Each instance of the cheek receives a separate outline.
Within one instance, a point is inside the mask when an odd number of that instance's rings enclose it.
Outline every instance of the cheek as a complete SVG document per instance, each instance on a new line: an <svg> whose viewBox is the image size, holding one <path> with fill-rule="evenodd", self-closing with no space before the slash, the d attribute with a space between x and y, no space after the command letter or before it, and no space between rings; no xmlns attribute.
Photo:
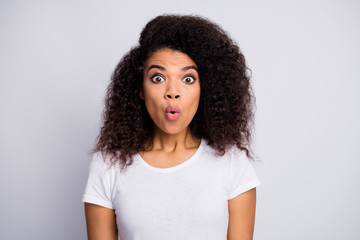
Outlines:
<svg viewBox="0 0 360 240"><path fill-rule="evenodd" d="M190 117L191 116L195 115L196 112L199 106L200 96L200 91L195 91L197 90L190 92L189 93L189 94L186 101L187 101L187 108L189 111L188 113Z"/></svg>
<svg viewBox="0 0 360 240"><path fill-rule="evenodd" d="M201 93L200 86L199 87L193 90L191 94L192 101L194 104L194 106L196 102L196 106L199 102Z"/></svg>
<svg viewBox="0 0 360 240"><path fill-rule="evenodd" d="M152 111L153 112L161 106L161 97L160 95L161 91L159 91L156 89L148 89L144 88L144 94L143 92L145 105L150 115Z"/></svg>

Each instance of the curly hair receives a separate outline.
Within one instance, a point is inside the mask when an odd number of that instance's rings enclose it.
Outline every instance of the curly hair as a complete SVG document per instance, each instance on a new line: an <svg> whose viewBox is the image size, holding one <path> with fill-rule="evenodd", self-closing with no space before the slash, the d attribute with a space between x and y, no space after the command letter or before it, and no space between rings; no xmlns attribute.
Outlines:
<svg viewBox="0 0 360 240"><path fill-rule="evenodd" d="M101 151L105 154L110 156L113 163L119 161L123 169L132 164L133 160L132 156L140 151L145 151L144 144L152 137L153 129L153 123L139 94L142 90L143 74L143 67L145 62L155 51L166 48L183 52L193 59L198 68L199 77L201 81L201 95L198 109L190 124L190 129L195 137L206 139L211 147L216 150L217 155L223 155L232 145L241 150L245 150L248 157L252 159L251 143L254 115L255 101L250 82L250 72L246 65L246 61L238 46L226 33L221 27L206 18L189 15L163 15L150 20L142 31L139 40L139 44L130 50L121 60L114 70L106 95L103 122L94 151Z"/></svg>

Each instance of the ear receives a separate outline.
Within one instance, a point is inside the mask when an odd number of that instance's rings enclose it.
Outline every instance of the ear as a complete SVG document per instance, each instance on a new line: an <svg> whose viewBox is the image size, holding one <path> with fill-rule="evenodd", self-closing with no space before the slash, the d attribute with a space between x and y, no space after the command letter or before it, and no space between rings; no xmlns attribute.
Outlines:
<svg viewBox="0 0 360 240"><path fill-rule="evenodd" d="M143 92L141 90L139 96L143 101L144 99Z"/></svg>

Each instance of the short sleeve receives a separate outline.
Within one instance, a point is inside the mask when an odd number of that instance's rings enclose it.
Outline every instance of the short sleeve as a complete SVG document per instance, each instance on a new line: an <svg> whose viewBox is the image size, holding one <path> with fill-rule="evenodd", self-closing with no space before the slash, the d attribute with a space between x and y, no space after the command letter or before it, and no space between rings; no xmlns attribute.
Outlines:
<svg viewBox="0 0 360 240"><path fill-rule="evenodd" d="M108 208L113 209L113 205L111 199L111 172L104 162L101 152L96 152L93 156L89 168L89 173L85 191L83 195L82 200L84 202L90 203L102 206Z"/></svg>
<svg viewBox="0 0 360 240"><path fill-rule="evenodd" d="M245 192L260 185L260 182L249 159L244 151L236 151L236 153L233 153L231 157L230 170L230 187L228 199L232 199L240 194Z"/></svg>

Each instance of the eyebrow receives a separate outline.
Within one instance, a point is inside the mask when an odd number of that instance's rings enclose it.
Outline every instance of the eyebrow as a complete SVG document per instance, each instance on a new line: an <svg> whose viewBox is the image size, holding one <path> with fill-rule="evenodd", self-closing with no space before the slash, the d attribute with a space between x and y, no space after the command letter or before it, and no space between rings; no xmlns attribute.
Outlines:
<svg viewBox="0 0 360 240"><path fill-rule="evenodd" d="M148 73L151 69L156 68L157 68L163 71L166 71L166 68L162 66L158 65L151 65L147 70ZM181 70L184 71L191 69L193 69L197 71L198 73L198 70L196 66L192 65L191 66L187 66L182 68Z"/></svg>
<svg viewBox="0 0 360 240"><path fill-rule="evenodd" d="M193 66L188 66L181 69L184 71L191 69L193 69L197 71L198 73L198 70L196 66L192 65Z"/></svg>

